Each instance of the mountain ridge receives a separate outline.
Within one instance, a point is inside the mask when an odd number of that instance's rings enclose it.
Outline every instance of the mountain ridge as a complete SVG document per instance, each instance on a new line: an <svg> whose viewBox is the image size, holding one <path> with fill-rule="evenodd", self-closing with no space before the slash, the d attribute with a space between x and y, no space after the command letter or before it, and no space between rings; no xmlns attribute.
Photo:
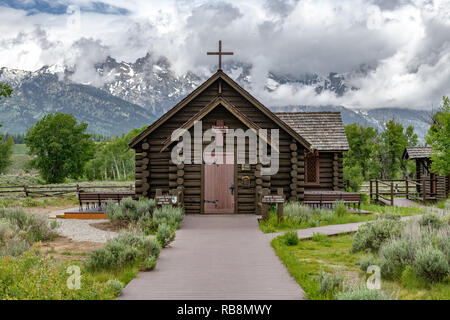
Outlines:
<svg viewBox="0 0 450 320"><path fill-rule="evenodd" d="M0 81L8 83L15 89L12 97L0 100L0 121L3 125L2 130L11 134L24 132L45 114L52 112L62 112L73 113L79 120L89 122L88 131L109 135L125 133L133 128L148 125L166 112L204 81L208 77L188 72L180 76L174 73L168 60L163 57L155 57L150 53L132 63L117 61L109 56L103 62L95 64L91 74L83 74L84 70L75 66L45 66L33 72L6 68L0 68ZM422 141L429 127L429 112L404 108L351 109L344 106L313 106L289 105L268 107L274 111L340 111L345 125L354 122L381 130L386 122L394 118L405 126L413 125ZM349 91L359 89L348 84L345 75L331 72L325 77L309 74L295 76L275 74L270 72L265 90L272 91L279 85L287 83L313 87L317 94L328 90L339 97ZM234 62L227 62L223 69L244 87L251 84L250 65Z"/></svg>

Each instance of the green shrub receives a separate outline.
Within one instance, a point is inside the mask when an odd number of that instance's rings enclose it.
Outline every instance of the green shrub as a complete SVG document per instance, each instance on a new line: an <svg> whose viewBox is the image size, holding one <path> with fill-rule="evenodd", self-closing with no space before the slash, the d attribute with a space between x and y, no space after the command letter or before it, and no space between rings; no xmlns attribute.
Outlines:
<svg viewBox="0 0 450 320"><path fill-rule="evenodd" d="M122 282L116 279L111 279L106 282L106 284L107 288L111 290L111 293L112 291L115 297L120 296L123 290L124 286Z"/></svg>
<svg viewBox="0 0 450 320"><path fill-rule="evenodd" d="M319 273L318 281L319 283L319 289L320 293L330 298L334 296L337 291L338 291L343 282L343 278L339 276L325 272L321 270Z"/></svg>
<svg viewBox="0 0 450 320"><path fill-rule="evenodd" d="M357 263L357 264L360 268L362 271L366 272L369 266L374 265L375 265L375 259L373 255L369 255L362 257Z"/></svg>
<svg viewBox="0 0 450 320"><path fill-rule="evenodd" d="M437 247L442 251L447 259L449 266L450 264L450 238L449 234L445 234L445 236L438 239Z"/></svg>
<svg viewBox="0 0 450 320"><path fill-rule="evenodd" d="M380 220L385 219L389 220L400 221L402 215L390 212L387 212L383 214L377 214L375 217L376 220Z"/></svg>
<svg viewBox="0 0 450 320"><path fill-rule="evenodd" d="M93 250L86 261L86 265L88 269L93 271L108 270L116 270L124 267L128 265L132 265L144 260L148 257L153 256L156 258L160 255L161 246L158 241L151 236L147 236L140 232L136 231L121 231L117 237L108 241L103 249Z"/></svg>
<svg viewBox="0 0 450 320"><path fill-rule="evenodd" d="M298 244L299 242L298 236L296 231L289 231L280 236L280 238L285 245L289 246L293 246Z"/></svg>
<svg viewBox="0 0 450 320"><path fill-rule="evenodd" d="M10 239L5 243L2 245L0 245L0 257L9 256L14 256L12 257L18 256L27 251L30 249L30 245L26 241L16 237L11 239Z"/></svg>
<svg viewBox="0 0 450 320"><path fill-rule="evenodd" d="M161 223L158 227L156 237L157 239L163 247L167 246L169 243L175 239L175 232L171 226L166 223Z"/></svg>
<svg viewBox="0 0 450 320"><path fill-rule="evenodd" d="M337 217L342 217L346 215L347 213L347 209L343 201L338 201L333 204L333 210Z"/></svg>
<svg viewBox="0 0 450 320"><path fill-rule="evenodd" d="M0 244L5 243L14 236L15 232L15 228L14 227L8 220L4 219L0 219Z"/></svg>
<svg viewBox="0 0 450 320"><path fill-rule="evenodd" d="M438 214L434 213L426 213L420 218L419 223L422 226L428 226L433 228L438 229L444 226L445 226L446 223L443 218L441 218Z"/></svg>
<svg viewBox="0 0 450 320"><path fill-rule="evenodd" d="M373 290L363 287L359 287L361 288L354 288L350 289L340 292L336 295L336 299L339 300L391 300L391 297L390 297L385 294L380 290Z"/></svg>
<svg viewBox="0 0 450 320"><path fill-rule="evenodd" d="M139 198L139 200L134 200L130 197L124 199L118 204L109 201L106 205L105 212L111 222L117 224L126 225L132 223L136 223L143 217L150 217L155 209L155 200L146 198Z"/></svg>
<svg viewBox="0 0 450 320"><path fill-rule="evenodd" d="M308 222L313 216L314 212L314 210L308 206L304 206L298 202L287 202L284 206L283 210L283 214L285 219L290 220L296 223Z"/></svg>
<svg viewBox="0 0 450 320"><path fill-rule="evenodd" d="M387 278L399 278L406 266L411 265L414 263L417 247L416 243L410 239L406 238L400 238L398 239L393 239L386 243L380 250L380 256L379 263L381 270L383 276Z"/></svg>
<svg viewBox="0 0 450 320"><path fill-rule="evenodd" d="M47 216L43 214L31 213L27 213L21 208L0 208L0 219L7 220L14 228L16 232L20 232L21 236L30 243L40 241L52 240L56 234L52 229L49 224Z"/></svg>
<svg viewBox="0 0 450 320"><path fill-rule="evenodd" d="M421 248L417 251L415 262L414 260L414 268L418 276L429 281L434 282L440 281L444 279L449 273L449 265L444 253L430 246L425 247Z"/></svg>
<svg viewBox="0 0 450 320"><path fill-rule="evenodd" d="M105 249L96 249L92 251L91 252L87 260L86 261L86 266L89 270L94 271L106 270L114 268L114 267L116 263L115 257L113 256L111 252Z"/></svg>
<svg viewBox="0 0 450 320"><path fill-rule="evenodd" d="M157 263L157 259L153 256L147 258L141 263L140 268L141 271L150 271L154 269L156 267Z"/></svg>
<svg viewBox="0 0 450 320"><path fill-rule="evenodd" d="M153 213L153 221L156 227L160 224L165 223L171 226L176 230L184 219L184 211L183 207L176 207L168 205L164 205L155 209Z"/></svg>
<svg viewBox="0 0 450 320"><path fill-rule="evenodd" d="M403 226L402 222L395 219L375 219L377 220L370 221L360 226L355 234L352 246L352 252L354 253L359 251L368 250L373 252L377 252L383 243L388 239L396 236L400 236Z"/></svg>

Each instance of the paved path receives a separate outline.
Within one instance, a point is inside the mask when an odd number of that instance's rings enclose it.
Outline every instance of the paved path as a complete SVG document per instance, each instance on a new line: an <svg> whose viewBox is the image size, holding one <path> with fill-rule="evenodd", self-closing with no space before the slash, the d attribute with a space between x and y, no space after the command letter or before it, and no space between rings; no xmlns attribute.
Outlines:
<svg viewBox="0 0 450 320"><path fill-rule="evenodd" d="M127 285L119 299L217 299L221 300L236 299L304 299L304 294L301 288L289 274L276 255L270 244L269 239L258 228L257 216L253 215L187 215L181 229L177 231L176 239L170 248L162 250L156 269L150 272L142 272Z"/></svg>
<svg viewBox="0 0 450 320"><path fill-rule="evenodd" d="M357 231L358 227L367 222L360 222L356 223L352 223L336 225L332 225L303 229L297 230L298 237L301 239L305 239L310 238L316 233L320 233L328 235L334 235L353 232ZM279 232L277 233L272 233L264 234L267 240L271 240L280 235L286 232Z"/></svg>

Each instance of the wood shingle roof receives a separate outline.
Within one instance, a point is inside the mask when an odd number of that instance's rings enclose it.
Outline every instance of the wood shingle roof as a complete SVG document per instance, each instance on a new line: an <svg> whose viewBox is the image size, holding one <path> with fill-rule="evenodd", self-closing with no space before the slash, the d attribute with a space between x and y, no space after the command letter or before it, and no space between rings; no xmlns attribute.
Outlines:
<svg viewBox="0 0 450 320"><path fill-rule="evenodd" d="M432 148L430 147L409 147L405 149L403 156L403 158L410 159L416 159L425 158L429 158L431 153Z"/></svg>
<svg viewBox="0 0 450 320"><path fill-rule="evenodd" d="M280 112L274 114L277 116L292 128L300 135L306 139L313 147L319 151L347 151L349 147L340 112Z"/></svg>

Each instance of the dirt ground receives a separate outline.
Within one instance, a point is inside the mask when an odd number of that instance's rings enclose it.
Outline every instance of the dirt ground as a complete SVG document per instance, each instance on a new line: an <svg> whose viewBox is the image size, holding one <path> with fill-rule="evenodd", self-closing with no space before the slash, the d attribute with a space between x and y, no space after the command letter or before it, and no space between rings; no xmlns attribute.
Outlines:
<svg viewBox="0 0 450 320"><path fill-rule="evenodd" d="M90 226L105 231L119 232L119 231L127 229L127 227L125 226L121 226L115 225L110 222L100 222L96 223L91 223Z"/></svg>
<svg viewBox="0 0 450 320"><path fill-rule="evenodd" d="M102 248L105 244L94 242L75 242L68 238L59 236L52 241L41 243L35 245L38 250L43 254L47 256L52 256L56 260L74 261L78 261L85 260L89 252L95 249Z"/></svg>
<svg viewBox="0 0 450 320"><path fill-rule="evenodd" d="M72 204L71 205L52 207L48 206L50 207L25 207L24 210L29 213L39 213L51 215L49 214L55 214L55 212L60 212L61 210L61 215L64 210L69 209L76 207L76 206Z"/></svg>

